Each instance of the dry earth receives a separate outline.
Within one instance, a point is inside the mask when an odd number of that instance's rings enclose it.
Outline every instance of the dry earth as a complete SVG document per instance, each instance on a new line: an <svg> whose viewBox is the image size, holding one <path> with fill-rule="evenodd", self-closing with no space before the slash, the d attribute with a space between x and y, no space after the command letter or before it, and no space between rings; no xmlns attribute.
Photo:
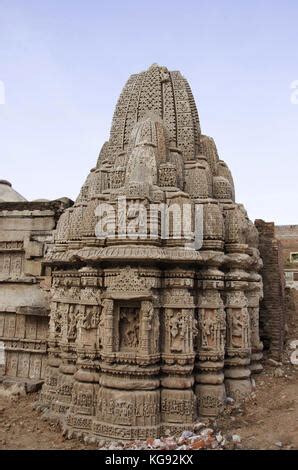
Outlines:
<svg viewBox="0 0 298 470"><path fill-rule="evenodd" d="M247 449L298 449L298 366L287 365L281 368L266 367L264 371L256 380L256 388L255 397L242 407L242 413L232 412L230 416L219 419L218 422L219 427L225 432L232 432L240 435L242 440L242 448ZM283 377L279 376L281 371L283 371Z"/></svg>
<svg viewBox="0 0 298 470"><path fill-rule="evenodd" d="M281 368L267 365L263 374L256 378L257 388L252 398L240 406L229 405L224 415L215 422L209 423L216 433L220 430L227 437L237 434L241 437L241 444L237 444L236 448L249 449L298 449L298 366L285 365ZM68 440L62 436L58 427L43 421L39 413L32 409L32 405L37 398L37 393L24 396L14 396L1 393L0 398L0 449L96 449L96 445L87 445L77 440Z"/></svg>

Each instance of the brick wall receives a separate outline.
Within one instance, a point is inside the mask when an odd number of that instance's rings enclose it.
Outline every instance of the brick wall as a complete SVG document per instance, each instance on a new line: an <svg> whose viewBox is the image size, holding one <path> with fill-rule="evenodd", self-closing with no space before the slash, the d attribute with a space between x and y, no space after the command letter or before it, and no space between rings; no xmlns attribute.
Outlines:
<svg viewBox="0 0 298 470"><path fill-rule="evenodd" d="M293 340L298 340L298 307L297 309L298 303L298 290L296 289L287 287L286 290L286 319L285 317L286 323L286 338L287 342Z"/></svg>
<svg viewBox="0 0 298 470"><path fill-rule="evenodd" d="M298 225L283 225L276 227L276 237L279 241L281 246L281 252L284 264L284 269L286 281L286 339L289 340L298 339L298 260L293 260L291 256L294 253L298 253Z"/></svg>
<svg viewBox="0 0 298 470"><path fill-rule="evenodd" d="M263 278L264 290L264 298L261 304L260 313L260 327L261 337L264 343L265 349L267 349L274 358L280 359L284 348L285 334L285 290L283 261L280 242L275 238L275 227L274 223L268 223L258 219L255 223L259 233L259 246L260 252L264 265L261 273Z"/></svg>

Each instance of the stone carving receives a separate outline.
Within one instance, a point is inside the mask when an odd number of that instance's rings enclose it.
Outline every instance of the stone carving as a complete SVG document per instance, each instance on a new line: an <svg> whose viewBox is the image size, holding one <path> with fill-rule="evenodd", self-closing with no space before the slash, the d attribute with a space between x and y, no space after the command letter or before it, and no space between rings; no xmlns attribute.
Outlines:
<svg viewBox="0 0 298 470"><path fill-rule="evenodd" d="M86 305L81 307L80 311L81 310L79 319L81 327L87 330L95 328L97 328L99 321L99 310L97 306Z"/></svg>
<svg viewBox="0 0 298 470"><path fill-rule="evenodd" d="M185 318L183 318L182 312L175 315L175 314L171 312L168 319L170 332L170 352L184 352L184 345L186 330Z"/></svg>
<svg viewBox="0 0 298 470"><path fill-rule="evenodd" d="M50 333L52 333L53 337L60 336L62 331L62 317L58 302L52 302L51 305L51 312L50 323L49 330L50 328Z"/></svg>
<svg viewBox="0 0 298 470"><path fill-rule="evenodd" d="M69 313L68 331L67 333L68 339L72 339L75 340L77 335L77 320L78 322L77 314L75 311L73 306L71 306Z"/></svg>
<svg viewBox="0 0 298 470"><path fill-rule="evenodd" d="M227 313L228 335L228 346L231 351L235 348L246 349L250 347L250 341L249 316L247 306L247 301L243 292L238 291L228 294L227 305Z"/></svg>
<svg viewBox="0 0 298 470"><path fill-rule="evenodd" d="M202 350L211 351L219 351L223 352L225 344L225 327L224 312L220 312L218 313L212 310L205 309L200 318L199 323L201 335L201 346Z"/></svg>
<svg viewBox="0 0 298 470"><path fill-rule="evenodd" d="M146 290L146 286L143 280L138 276L138 271L128 266L126 269L122 270L118 273L111 273L111 277L107 271L106 274L106 284L111 291L142 291Z"/></svg>
<svg viewBox="0 0 298 470"><path fill-rule="evenodd" d="M176 167L174 164L168 163L166 164L160 165L159 172L159 185L162 187L176 187L177 183L177 172Z"/></svg>
<svg viewBox="0 0 298 470"><path fill-rule="evenodd" d="M4 253L0 253L0 275L5 276L13 277L17 277L21 275L23 267L24 260L23 259L23 254L21 253L14 253L8 254Z"/></svg>
<svg viewBox="0 0 298 470"><path fill-rule="evenodd" d="M193 348L196 332L196 322L194 317L193 308L187 308L189 309L175 308L165 308L165 336L164 353L165 351L164 359L166 363L176 362L175 355L178 360L179 355L187 355L192 358L193 352Z"/></svg>
<svg viewBox="0 0 298 470"><path fill-rule="evenodd" d="M54 244L47 257L47 264L53 268L51 298L49 357L46 379L40 401L68 430L99 437L104 436L114 439L142 439L160 435L168 429L175 433L193 424L198 416L215 416L222 409L226 394L243 397L251 390L250 374L258 370L261 353L257 323L261 281L257 271L261 266L256 235L243 207L235 202L233 180L227 165L220 160L213 139L201 134L197 110L189 85L181 74L153 64L147 71L131 76L120 95L113 119L109 141L104 144L96 166L90 173L73 208L65 212L59 223ZM96 236L95 227L99 217L95 210L99 204L108 203L117 211L123 199L127 200L127 209L114 220L115 234L111 228L101 237ZM179 223L169 221L167 237L161 229L162 214L148 215L151 205L162 203L168 208L180 210L188 224L186 233L178 234ZM203 233L203 245L198 247L190 242L194 237L196 218L194 209L198 203L203 219L200 228ZM140 231L137 237L131 239L123 228L124 222L133 222L138 217ZM156 222L158 229L152 238L148 237L147 220ZM191 209L185 216L185 204ZM144 210L140 216L141 203Z"/></svg>
<svg viewBox="0 0 298 470"><path fill-rule="evenodd" d="M229 319L228 323L229 327L230 343L232 348L245 348L249 346L249 333L248 329L249 327L249 323L248 314L241 311L237 311Z"/></svg>
<svg viewBox="0 0 298 470"><path fill-rule="evenodd" d="M137 350L139 345L139 314L138 309L132 308L120 307L120 318L119 327L120 333L119 331L120 337L120 350Z"/></svg>
<svg viewBox="0 0 298 470"><path fill-rule="evenodd" d="M158 311L154 316L154 307L152 301L142 301L140 313L141 317L141 321L140 321L142 328L140 345L142 350L145 355L151 352L158 352L159 348L158 339L159 341L159 320Z"/></svg>

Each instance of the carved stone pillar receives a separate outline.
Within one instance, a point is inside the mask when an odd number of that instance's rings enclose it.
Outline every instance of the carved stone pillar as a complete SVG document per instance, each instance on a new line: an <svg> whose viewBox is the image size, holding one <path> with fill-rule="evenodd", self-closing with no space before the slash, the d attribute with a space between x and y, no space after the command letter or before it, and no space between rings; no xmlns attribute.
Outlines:
<svg viewBox="0 0 298 470"><path fill-rule="evenodd" d="M263 369L261 362L263 355L263 345L260 339L259 328L259 304L262 297L262 282L259 275L254 275L260 279L254 282L253 281L249 282L249 288L246 294L248 301L248 310L250 319L251 339L251 361L250 368L252 373L260 373Z"/></svg>
<svg viewBox="0 0 298 470"><path fill-rule="evenodd" d="M140 354L147 356L156 353L159 348L159 312L154 307L154 303L150 300L144 300L141 302L140 319Z"/></svg>
<svg viewBox="0 0 298 470"><path fill-rule="evenodd" d="M55 400L52 403L51 410L54 414L54 415L66 412L70 406L73 381L73 375L76 370L76 354L75 347L72 341L69 340L69 333L71 329L71 317L73 314L73 305L62 301L60 304L61 326L60 347L60 360L59 371L57 388Z"/></svg>
<svg viewBox="0 0 298 470"><path fill-rule="evenodd" d="M73 382L71 402L65 421L65 428L68 432L69 437L73 436L80 437L84 434L92 433L93 425L95 414L96 404L99 387L99 376L97 367L98 363L96 360L95 355L89 352L81 352L78 354L77 367L78 368L73 377Z"/></svg>
<svg viewBox="0 0 298 470"><path fill-rule="evenodd" d="M241 287L241 282L229 282L229 290L226 294L227 335L226 345L225 378L225 383L227 395L235 399L242 399L251 393L252 389L251 379L250 362L251 349L250 344L250 321L248 309L248 302L244 292Z"/></svg>
<svg viewBox="0 0 298 470"><path fill-rule="evenodd" d="M196 334L196 323L194 313L194 303L192 294L192 290L194 283L194 273L191 271L180 271L178 270L166 271L164 279L163 314L162 323L163 339L162 368L163 376L161 380L162 389L161 392L161 411L163 426L163 430L170 429L174 433L178 433L187 426L191 427L194 421L196 414L196 398L192 389L194 382L193 374L194 360L194 338Z"/></svg>
<svg viewBox="0 0 298 470"><path fill-rule="evenodd" d="M102 289L102 279L100 270L89 267L85 267L79 270L81 279L80 303L74 306L71 313L72 324L75 325L75 335L67 338L70 340L75 340L76 360L76 367L72 379L71 401L66 418L65 426L69 435L75 434L79 438L82 434L91 433L95 414L96 404L96 399L99 387L99 353L102 338L101 331L101 323L102 309L101 305ZM68 333L73 333L70 327Z"/></svg>
<svg viewBox="0 0 298 470"><path fill-rule="evenodd" d="M159 270L147 268L134 268L127 266L118 268L112 268L105 271L105 290L100 325L101 344L100 355L100 373L93 429L95 435L111 438L130 439L143 439L160 434L160 386L159 373L160 369L159 334L159 313L160 307L156 290L159 286Z"/></svg>
<svg viewBox="0 0 298 470"><path fill-rule="evenodd" d="M219 289L223 289L223 273L215 268L210 268L200 273L200 290L198 300L198 320L199 332L196 351L197 351L196 376L196 393L198 400L198 414L202 416L216 416L222 409L225 397L224 376L223 372L224 364L225 342L226 324L224 306Z"/></svg>
<svg viewBox="0 0 298 470"><path fill-rule="evenodd" d="M47 415L50 415L54 411L54 407L58 394L60 375L59 369L62 361L61 358L61 350L60 345L63 327L63 318L64 306L60 301L64 291L60 286L61 283L59 279L53 278L53 286L57 287L56 295L53 295L53 299L50 306L49 335L48 346L48 359L45 374L45 382L40 395L40 403L37 404L36 408L48 409Z"/></svg>
<svg viewBox="0 0 298 470"><path fill-rule="evenodd" d="M66 413L71 403L71 398L73 383L73 375L76 370L76 349L75 342L77 331L78 311L78 305L80 297L80 274L69 271L56 271L53 277L53 284L56 288L53 295L52 300L50 316L50 338L55 346L55 353L59 360L58 362L56 357L50 366L47 373L52 376L56 384L54 396L50 406L50 416L54 418L59 415ZM53 376L53 366L56 367L55 372Z"/></svg>
<svg viewBox="0 0 298 470"><path fill-rule="evenodd" d="M57 390L56 398L52 403L51 409L53 413L59 415L60 413L65 414L69 408L71 404L72 391L73 385L73 376L76 370L76 355L74 347L62 346L61 358L61 362L59 368L59 372Z"/></svg>
<svg viewBox="0 0 298 470"><path fill-rule="evenodd" d="M225 222L226 236L225 240L226 258L226 266L228 270L225 278L226 282L226 299L227 331L225 371L225 382L227 395L235 399L241 399L246 397L251 393L252 389L250 364L251 360L251 330L248 298L245 294L249 289L249 284L250 276L249 269L254 269L256 260L249 246L250 240L250 224L246 214L242 206L236 205L230 205L225 212Z"/></svg>
<svg viewBox="0 0 298 470"><path fill-rule="evenodd" d="M46 409L50 410L52 403L55 399L57 394L58 383L59 373L59 368L61 361L59 352L60 352L55 341L48 341L48 358L47 365L45 373L45 381L40 394L40 402L37 402L36 407L38 409Z"/></svg>

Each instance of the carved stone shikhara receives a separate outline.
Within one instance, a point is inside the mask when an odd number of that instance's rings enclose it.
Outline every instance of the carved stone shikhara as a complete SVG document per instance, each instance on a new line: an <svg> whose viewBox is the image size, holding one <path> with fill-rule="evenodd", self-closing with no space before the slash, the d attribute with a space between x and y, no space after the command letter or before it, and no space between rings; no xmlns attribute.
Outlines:
<svg viewBox="0 0 298 470"><path fill-rule="evenodd" d="M141 439L161 435L167 428L176 433L192 425L198 416L216 416L223 407L226 395L236 398L246 397L251 391L251 373L261 371L262 345L259 338L258 323L259 302L262 296L262 281L258 272L262 264L259 256L257 231L241 205L236 204L233 180L227 165L219 159L214 141L201 133L197 109L188 83L179 72L172 72L154 64L147 71L130 77L120 96L113 119L110 139L103 147L95 169L91 170L75 204L61 215L55 235L55 243L47 255L47 262L53 269L51 303L48 365L39 405L52 417L59 419L67 432L119 439ZM203 242L200 248L194 247L192 236L175 236L178 229L176 223L169 222L169 237L162 236L159 216L150 211L152 203L181 208L200 206L203 223ZM108 204L120 213L115 237L112 229L103 236L96 236L97 208L103 204ZM118 227L138 219L138 235L133 238ZM155 237L148 236L148 225L156 221L157 233ZM124 195L127 206L124 213L118 210ZM194 228L196 219L192 209L188 215Z"/></svg>

